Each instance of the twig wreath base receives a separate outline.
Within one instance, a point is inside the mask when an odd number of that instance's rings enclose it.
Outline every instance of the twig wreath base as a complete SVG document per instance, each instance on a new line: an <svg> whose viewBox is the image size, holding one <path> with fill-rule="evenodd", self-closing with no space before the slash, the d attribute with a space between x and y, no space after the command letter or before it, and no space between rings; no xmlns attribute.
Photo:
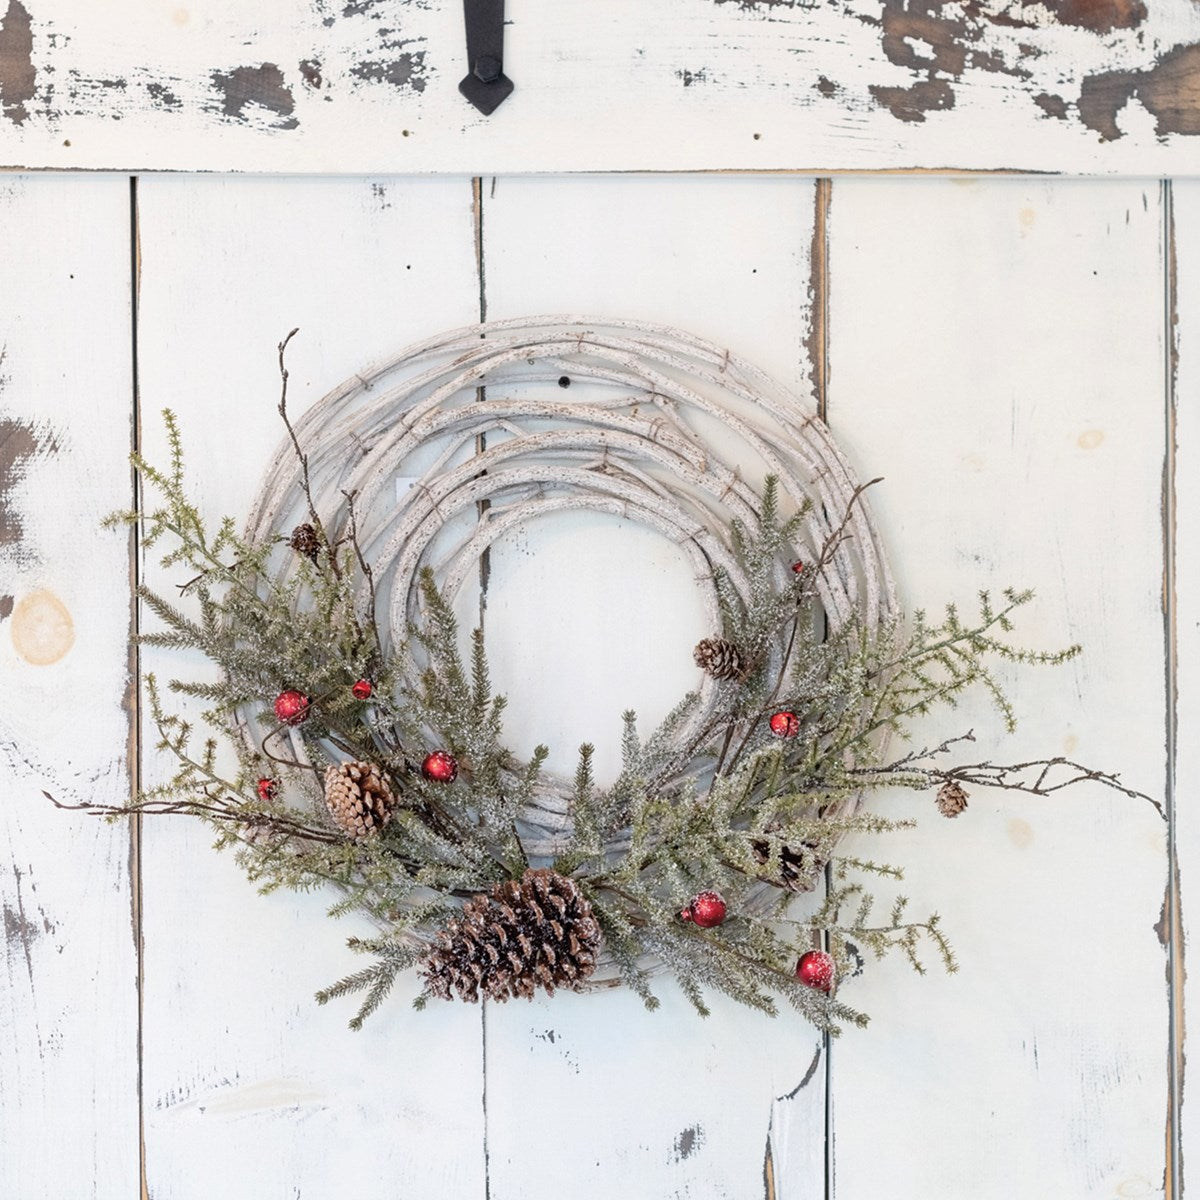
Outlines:
<svg viewBox="0 0 1200 1200"><path fill-rule="evenodd" d="M866 494L812 406L725 350L675 329L561 316L470 326L416 345L344 383L293 421L288 413L286 339L280 346L282 441L241 534L229 518L212 532L184 490L182 440L168 412L169 470L136 461L159 506L114 517L138 524L148 547L166 541L165 565L188 570L177 601L141 590L163 628L142 637L150 645L201 649L224 673L217 685L174 680L171 689L205 701L209 737L164 708L156 681L148 680L151 711L176 772L127 808L97 812L188 813L210 822L263 889L334 887L334 912L365 912L380 935L350 942L372 961L317 997L364 993L355 1028L411 966L424 977L421 996L475 1000L629 984L653 1008L652 975L668 968L701 1013L707 987L773 1013L780 996L824 1029L866 1021L837 990L865 953L901 952L920 971L922 941L955 969L937 918L909 920L902 901L877 920L865 879L899 869L839 852L847 833L885 833L904 824L861 807L866 792L891 785L936 789L938 810L953 818L966 808L968 784L1045 794L1086 778L1137 796L1114 776L1056 758L1009 765L945 762L971 733L889 759L888 742L974 685L987 690L1008 727L1015 716L991 666L996 662L1060 663L1078 651L1028 652L1012 645L1010 617L1030 593L982 594L977 618L903 619ZM582 509L640 522L678 545L699 584L710 634L696 647L697 686L648 738L625 713L622 770L611 787L598 787L586 744L572 780L545 771L546 748L521 762L502 743L503 698L492 694L481 630L463 658L452 601L495 541L532 520ZM798 921L791 903L799 892L818 892L816 911ZM221 744L236 751L236 771L222 767Z"/></svg>

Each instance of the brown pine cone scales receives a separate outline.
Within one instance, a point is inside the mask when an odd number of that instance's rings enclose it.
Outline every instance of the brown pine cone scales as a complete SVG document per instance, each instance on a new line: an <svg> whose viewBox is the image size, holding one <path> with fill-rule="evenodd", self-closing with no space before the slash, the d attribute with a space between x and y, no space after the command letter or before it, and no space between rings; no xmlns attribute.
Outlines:
<svg viewBox="0 0 1200 1200"><path fill-rule="evenodd" d="M460 915L437 934L435 943L425 955L423 969L426 993L447 1000L457 994L460 999L475 1003L481 994L501 1002L513 997L532 999L538 987L552 995L558 987L577 991L595 969L601 934L591 906L574 881L546 868L526 870L520 882L509 880L467 901Z"/></svg>
<svg viewBox="0 0 1200 1200"><path fill-rule="evenodd" d="M325 802L331 816L341 829L352 838L359 839L376 835L388 824L398 802L386 777L378 765L361 761L352 761L327 767L325 774Z"/></svg>
<svg viewBox="0 0 1200 1200"><path fill-rule="evenodd" d="M809 892L814 890L822 866L814 854L815 847L805 845L802 852L786 845L781 848L779 876L769 881L794 892ZM756 860L761 864L767 864L770 856L770 845L766 839L757 839L750 844Z"/></svg>
<svg viewBox="0 0 1200 1200"><path fill-rule="evenodd" d="M950 818L956 818L967 806L968 793L955 781L951 780L944 783L939 790L936 797L936 805L943 816Z"/></svg>
<svg viewBox="0 0 1200 1200"><path fill-rule="evenodd" d="M694 648L694 662L709 675L719 680L738 679L744 675L746 666L743 654L736 644L723 638L704 638Z"/></svg>
<svg viewBox="0 0 1200 1200"><path fill-rule="evenodd" d="M309 558L315 563L317 562L321 543L313 524L304 523L295 527L290 535L289 544L294 551Z"/></svg>

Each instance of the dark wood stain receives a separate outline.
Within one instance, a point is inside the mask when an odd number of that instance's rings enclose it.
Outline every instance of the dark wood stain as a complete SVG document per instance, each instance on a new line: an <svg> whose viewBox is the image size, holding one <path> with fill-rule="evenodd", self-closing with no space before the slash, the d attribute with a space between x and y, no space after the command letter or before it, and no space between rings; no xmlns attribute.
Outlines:
<svg viewBox="0 0 1200 1200"><path fill-rule="evenodd" d="M27 103L34 98L37 71L32 62L32 23L30 13L19 0L10 0L5 15L0 21L0 113L16 125L22 125L29 115Z"/></svg>
<svg viewBox="0 0 1200 1200"><path fill-rule="evenodd" d="M181 107L182 101L170 88L167 84L160 81L151 81L145 86L152 103L157 107L168 109L175 109Z"/></svg>
<svg viewBox="0 0 1200 1200"><path fill-rule="evenodd" d="M985 49L980 43L989 22L974 7L948 4L947 0L885 0L879 25L881 47L888 61L925 77L908 86L873 85L868 89L876 103L904 122L923 122L928 112L952 110L956 102L954 85L969 69L1027 79L1029 72L1020 64L1033 48L1014 46L1011 62L998 51ZM861 18L869 24L876 24L874 18Z"/></svg>
<svg viewBox="0 0 1200 1200"><path fill-rule="evenodd" d="M1078 103L1079 117L1085 125L1099 134L1104 142L1118 139L1123 135L1115 118L1131 99L1137 99L1155 118L1156 132L1161 138L1171 133L1194 136L1200 133L1200 45L1177 46L1163 54L1154 66L1144 71L1110 71L1084 78Z"/></svg>
<svg viewBox="0 0 1200 1200"><path fill-rule="evenodd" d="M295 106L294 98L279 67L273 63L264 63L257 66L241 66L228 71L214 71L211 75L212 83L222 94L221 112L227 117L243 121L248 119L248 106L260 107L282 119L273 123L277 129L292 129L298 127L298 120L293 115Z"/></svg>
<svg viewBox="0 0 1200 1200"><path fill-rule="evenodd" d="M1138 27L1147 17L1147 9L1142 0L1059 0L1049 5L1061 24L1089 30L1099 34L1106 34L1118 29L1129 29Z"/></svg>
<svg viewBox="0 0 1200 1200"><path fill-rule="evenodd" d="M923 122L927 112L949 110L955 106L955 93L949 82L943 79L931 78L906 87L871 85L869 91L876 102L890 111L897 119L908 122Z"/></svg>
<svg viewBox="0 0 1200 1200"><path fill-rule="evenodd" d="M17 484L24 478L28 464L40 455L56 453L58 447L54 438L43 429L12 419L0 418L0 546L19 546L24 536L24 529L21 514L16 508L12 498Z"/></svg>
<svg viewBox="0 0 1200 1200"><path fill-rule="evenodd" d="M1061 96L1043 92L1033 97L1035 103L1047 117L1063 120L1067 119L1067 103Z"/></svg>
<svg viewBox="0 0 1200 1200"><path fill-rule="evenodd" d="M367 59L354 64L349 73L356 78L368 82L385 83L398 88L405 88L420 92L424 91L426 84L424 73L425 51L404 51L392 57Z"/></svg>
<svg viewBox="0 0 1200 1200"><path fill-rule="evenodd" d="M693 1126L682 1130L675 1140L673 1149L675 1161L682 1161L692 1156L703 1143L704 1137L703 1129L699 1126Z"/></svg>

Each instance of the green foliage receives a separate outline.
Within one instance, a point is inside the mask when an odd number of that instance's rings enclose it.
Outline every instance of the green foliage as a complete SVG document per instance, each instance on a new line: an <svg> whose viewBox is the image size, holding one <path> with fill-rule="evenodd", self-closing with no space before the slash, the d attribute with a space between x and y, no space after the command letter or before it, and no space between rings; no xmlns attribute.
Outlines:
<svg viewBox="0 0 1200 1200"><path fill-rule="evenodd" d="M887 734L910 738L913 724L979 686L1011 729L1014 711L995 673L996 663L1055 664L1079 652L1031 653L1011 643L1012 615L1031 595L1007 590L998 606L984 592L970 621L951 606L939 622L924 616L874 629L855 619L826 635L815 586L841 530L802 577L789 570L805 513L782 516L775 480L767 481L756 526L733 525L729 540L747 588L715 572L723 629L750 664L743 680L720 683L715 707L698 730L699 695L691 692L647 739L640 738L634 712L623 714L622 771L610 788L596 785L590 744L581 747L570 799L570 822L552 866L577 880L600 922L606 950L626 983L654 1008L648 964L663 961L700 1014L712 989L772 1014L782 999L824 1030L866 1022L862 1013L795 980L795 959L812 945L827 945L843 978L860 968L862 954L898 954L923 972L922 948L931 948L949 971L956 968L937 916L910 922L902 899L882 924L870 923L875 901L863 879L901 876L898 867L837 851L846 834L884 835L907 824L858 809L863 791L896 784L925 788L953 774L928 765L934 750L887 763L880 749ZM420 578L424 618L399 647L385 646L376 627L373 580L356 538L352 495L343 511L313 519L320 547L316 562L290 552L285 529L263 545L246 542L227 518L212 533L185 491L179 426L168 411L169 469L134 460L153 504L111 519L139 524L144 546L162 550L163 565L190 573L177 602L144 587L139 594L162 628L141 635L146 646L198 650L220 670L215 681L172 680L170 690L204 702L205 735L164 707L155 678L147 680L151 716L175 769L125 811L186 813L208 821L262 890L330 888L333 914L363 913L381 928L380 937L349 942L372 962L317 995L321 1003L357 992L364 997L354 1028L384 1001L400 974L416 964L462 901L531 866L523 819L543 783L544 745L522 764L502 745L503 698L492 693L482 632L475 631L464 663L454 612L427 569ZM324 814L322 769L348 758L377 762L401 799L391 822L374 838L352 842ZM312 717L294 731L306 754L293 758L270 706L277 693L290 687L312 698ZM704 930L678 916L694 893L718 889L729 903L729 919ZM424 750L434 744L452 751L462 768L452 785L427 781L419 769ZM786 740L771 736L766 719L777 708L798 714L800 733ZM795 894L807 890L821 899L805 921L793 919ZM375 683L370 703L354 699L350 685L362 676ZM222 773L220 744L235 751L236 769ZM278 779L278 792L260 796L257 781Z"/></svg>

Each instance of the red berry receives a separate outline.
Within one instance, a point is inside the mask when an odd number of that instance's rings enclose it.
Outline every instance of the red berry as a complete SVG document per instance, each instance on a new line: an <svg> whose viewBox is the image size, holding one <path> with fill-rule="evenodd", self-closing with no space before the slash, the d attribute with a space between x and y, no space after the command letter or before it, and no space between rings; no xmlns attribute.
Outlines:
<svg viewBox="0 0 1200 1200"><path fill-rule="evenodd" d="M365 679L361 679L354 683L351 690L354 697L360 700L367 700L372 694L373 689L371 681Z"/></svg>
<svg viewBox="0 0 1200 1200"><path fill-rule="evenodd" d="M256 786L259 799L264 802L270 801L276 796L279 786L277 781L267 777L263 777L258 780Z"/></svg>
<svg viewBox="0 0 1200 1200"><path fill-rule="evenodd" d="M823 950L813 950L806 953L800 957L795 970L796 978L807 987L829 993L832 988L835 977L835 963L833 957Z"/></svg>
<svg viewBox="0 0 1200 1200"><path fill-rule="evenodd" d="M274 703L274 711L277 718L280 722L290 725L298 725L307 719L310 714L310 702L307 696L297 690L288 690L279 694Z"/></svg>
<svg viewBox="0 0 1200 1200"><path fill-rule="evenodd" d="M789 738L794 737L799 733L800 723L796 713L789 711L777 711L769 717L769 726L772 733L776 736L782 738Z"/></svg>
<svg viewBox="0 0 1200 1200"><path fill-rule="evenodd" d="M435 750L426 756L422 765L422 773L427 779L438 782L449 783L456 778L458 771L458 765L456 759L446 750Z"/></svg>
<svg viewBox="0 0 1200 1200"><path fill-rule="evenodd" d="M797 560L792 565L791 569L796 575L800 575L804 571L805 567L804 561Z"/></svg>
<svg viewBox="0 0 1200 1200"><path fill-rule="evenodd" d="M719 893L709 890L697 894L680 914L681 920L693 922L700 928L713 928L722 924L726 917L727 909L726 903Z"/></svg>

